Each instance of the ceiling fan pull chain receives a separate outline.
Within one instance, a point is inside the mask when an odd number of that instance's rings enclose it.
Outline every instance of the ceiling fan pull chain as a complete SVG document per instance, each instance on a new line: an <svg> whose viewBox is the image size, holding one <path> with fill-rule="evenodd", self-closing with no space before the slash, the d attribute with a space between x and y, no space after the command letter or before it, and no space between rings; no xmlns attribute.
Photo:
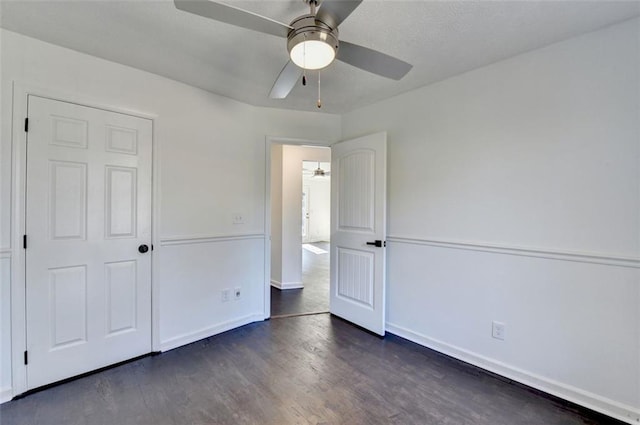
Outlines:
<svg viewBox="0 0 640 425"><path fill-rule="evenodd" d="M305 86L306 86L306 34L304 34L305 43L303 45L303 68L302 85Z"/></svg>
<svg viewBox="0 0 640 425"><path fill-rule="evenodd" d="M321 96L321 84L320 71L318 71L318 94L317 107L320 108L322 107Z"/></svg>

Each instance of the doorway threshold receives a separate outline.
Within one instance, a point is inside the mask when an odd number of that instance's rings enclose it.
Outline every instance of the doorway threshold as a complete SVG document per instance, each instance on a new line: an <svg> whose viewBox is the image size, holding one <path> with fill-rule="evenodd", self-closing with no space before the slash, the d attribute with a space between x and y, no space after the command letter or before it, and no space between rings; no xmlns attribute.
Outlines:
<svg viewBox="0 0 640 425"><path fill-rule="evenodd" d="M271 316L270 319L277 319L295 317L303 316L316 315L325 314L329 314L329 311L315 311L317 312L298 313L275 315Z"/></svg>

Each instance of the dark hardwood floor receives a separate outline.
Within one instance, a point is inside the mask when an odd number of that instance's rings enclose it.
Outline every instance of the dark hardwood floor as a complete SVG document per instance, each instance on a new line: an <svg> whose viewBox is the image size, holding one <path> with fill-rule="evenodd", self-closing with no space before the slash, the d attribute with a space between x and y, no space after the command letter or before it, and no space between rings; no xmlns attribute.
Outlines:
<svg viewBox="0 0 640 425"><path fill-rule="evenodd" d="M381 339L327 314L276 319L249 325L155 356L144 358L36 393L0 406L1 425L60 424L103 424L107 425L152 424L164 425L185 424L422 424L526 425L620 424L614 420L519 385L510 384L478 369L391 335Z"/></svg>
<svg viewBox="0 0 640 425"><path fill-rule="evenodd" d="M329 310L329 262L329 253L323 254L316 254L304 249L302 251L302 281L304 285L304 289L295 289L281 290L271 287L271 315L274 316L294 314L302 314L316 312L325 312ZM318 242L310 244L329 252L329 242Z"/></svg>

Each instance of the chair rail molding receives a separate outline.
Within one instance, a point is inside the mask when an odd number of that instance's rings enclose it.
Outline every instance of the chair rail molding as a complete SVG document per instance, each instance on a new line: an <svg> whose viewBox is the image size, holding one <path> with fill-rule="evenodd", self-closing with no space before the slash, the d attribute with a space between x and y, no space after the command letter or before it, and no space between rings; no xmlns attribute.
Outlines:
<svg viewBox="0 0 640 425"><path fill-rule="evenodd" d="M474 241L460 241L440 239L421 238L398 236L388 236L386 240L390 243L418 245L451 249L486 252L498 254L530 257L564 261L597 264L620 267L633 268L640 268L640 257L632 257L615 254L600 253L592 252L580 252L541 248L526 247L503 244L497 244Z"/></svg>
<svg viewBox="0 0 640 425"><path fill-rule="evenodd" d="M160 240L160 245L164 247L167 246L188 245L206 243L214 243L230 241L249 240L261 240L265 238L265 233L257 233L255 234L218 235L201 235L183 236L161 237Z"/></svg>

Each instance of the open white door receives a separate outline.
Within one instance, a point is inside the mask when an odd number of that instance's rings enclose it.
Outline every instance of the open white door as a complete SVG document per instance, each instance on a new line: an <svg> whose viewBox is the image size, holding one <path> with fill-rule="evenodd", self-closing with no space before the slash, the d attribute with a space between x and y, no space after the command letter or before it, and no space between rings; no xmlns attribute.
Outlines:
<svg viewBox="0 0 640 425"><path fill-rule="evenodd" d="M331 255L330 312L377 334L385 335L385 259L386 215L386 133L378 133L332 145Z"/></svg>
<svg viewBox="0 0 640 425"><path fill-rule="evenodd" d="M26 360L28 389L34 388L151 352L151 255L149 246L151 239L151 168L152 124L150 120L70 103L33 96L28 97L29 124L27 139L26 294L28 364Z"/></svg>

